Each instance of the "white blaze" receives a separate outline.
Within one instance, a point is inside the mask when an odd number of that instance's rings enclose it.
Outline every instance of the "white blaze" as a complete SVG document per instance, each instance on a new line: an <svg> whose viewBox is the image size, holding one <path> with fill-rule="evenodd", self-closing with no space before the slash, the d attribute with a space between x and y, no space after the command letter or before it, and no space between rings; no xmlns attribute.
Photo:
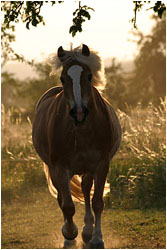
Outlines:
<svg viewBox="0 0 167 250"><path fill-rule="evenodd" d="M81 107L82 100L81 95L81 90L80 81L81 73L83 70L84 69L80 66L78 65L74 65L72 66L68 69L67 74L71 77L73 84L73 91L74 97L77 107Z"/></svg>

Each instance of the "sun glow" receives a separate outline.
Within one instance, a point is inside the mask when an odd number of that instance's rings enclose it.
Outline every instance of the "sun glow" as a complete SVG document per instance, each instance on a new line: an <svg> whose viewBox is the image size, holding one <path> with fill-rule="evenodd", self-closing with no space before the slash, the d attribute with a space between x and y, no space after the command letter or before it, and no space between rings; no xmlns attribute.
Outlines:
<svg viewBox="0 0 167 250"><path fill-rule="evenodd" d="M23 54L26 58L39 60L44 59L51 53L56 52L58 47L62 45L65 48L69 48L70 44L72 43L74 47L84 43L96 50L99 51L103 58L111 57L115 57L121 60L128 60L133 58L136 53L136 44L128 40L132 39L132 35L131 32L134 31L133 24L129 22L134 16L133 9L134 7L132 1L120 1L122 0L114 1L105 0L103 1L82 1L81 4L86 4L94 9L95 11L90 11L91 17L91 21L86 21L83 25L83 32L79 33L73 38L69 33L69 29L72 24L73 13L78 6L78 3L74 1L65 1L64 3L51 6L51 4L45 4L41 13L44 17L45 23L45 27L41 24L37 27L30 27L30 30L25 29L25 24L20 23L16 25L16 41L13 45L13 47L17 53ZM147 11L143 7L143 10L137 14L137 25L140 31L148 34L153 24L153 20L150 19L151 11Z"/></svg>

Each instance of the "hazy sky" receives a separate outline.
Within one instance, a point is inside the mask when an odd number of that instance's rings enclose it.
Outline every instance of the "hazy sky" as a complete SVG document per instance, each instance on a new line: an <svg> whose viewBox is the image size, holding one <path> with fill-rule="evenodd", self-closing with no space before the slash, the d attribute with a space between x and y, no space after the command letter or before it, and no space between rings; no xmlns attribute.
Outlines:
<svg viewBox="0 0 167 250"><path fill-rule="evenodd" d="M79 4L73 0L69 0L61 4L57 4L52 7L51 4L45 4L41 13L44 17L46 25L44 27L41 23L37 28L30 26L30 30L25 29L25 24L19 23L16 27L16 41L12 46L16 52L24 55L28 59L44 60L50 53L56 52L58 47L62 45L65 48L69 47L71 41L75 47L83 43L84 43L96 50L99 51L103 58L114 57L118 58L118 60L127 60L132 59L137 52L136 44L127 40L130 39L135 39L131 32L134 26L128 21L134 17L133 8L134 7L132 1L118 0L97 0L81 1L81 4L86 4L95 9L95 12L90 11L91 15L91 20L83 24L83 33L79 33L73 38L69 33L69 29L72 24L72 14ZM139 29L147 35L155 22L149 18L153 14L153 10L147 10L144 9L137 14L137 25ZM153 5L153 2L151 5L147 5L146 8L147 9Z"/></svg>

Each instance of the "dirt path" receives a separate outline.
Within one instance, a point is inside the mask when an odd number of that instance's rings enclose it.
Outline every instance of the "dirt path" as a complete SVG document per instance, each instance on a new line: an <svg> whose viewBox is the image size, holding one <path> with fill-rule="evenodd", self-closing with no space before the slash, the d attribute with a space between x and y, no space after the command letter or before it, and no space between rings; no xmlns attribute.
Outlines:
<svg viewBox="0 0 167 250"><path fill-rule="evenodd" d="M63 222L62 214L55 200L50 195L47 190L43 192L32 192L31 196L19 197L15 200L2 201L2 249L54 249L54 248L58 249L63 248L63 237L61 233L61 229ZM105 248L109 249L132 248L165 248L165 212L156 212L159 214L148 212L142 215L142 211L131 211L131 212L119 210L105 210L102 217L102 227L105 244ZM89 248L89 246L83 245L81 238L81 233L83 225L84 210L84 206L78 203L76 205L76 213L74 218L79 230L79 234L74 245L68 246L66 248ZM151 228L154 219L156 225L156 229ZM157 221L159 217L159 223L161 227L157 228L158 223Z"/></svg>

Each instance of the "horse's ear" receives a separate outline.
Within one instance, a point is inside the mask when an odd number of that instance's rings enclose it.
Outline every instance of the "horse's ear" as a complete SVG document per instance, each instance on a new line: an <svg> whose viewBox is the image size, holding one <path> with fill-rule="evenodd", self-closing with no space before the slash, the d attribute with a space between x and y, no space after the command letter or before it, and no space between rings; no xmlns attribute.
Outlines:
<svg viewBox="0 0 167 250"><path fill-rule="evenodd" d="M58 49L58 50L57 54L60 60L63 59L61 58L65 56L65 52L62 46L61 45Z"/></svg>
<svg viewBox="0 0 167 250"><path fill-rule="evenodd" d="M89 56L90 55L90 51L87 45L83 44L82 50L82 54L85 56Z"/></svg>

